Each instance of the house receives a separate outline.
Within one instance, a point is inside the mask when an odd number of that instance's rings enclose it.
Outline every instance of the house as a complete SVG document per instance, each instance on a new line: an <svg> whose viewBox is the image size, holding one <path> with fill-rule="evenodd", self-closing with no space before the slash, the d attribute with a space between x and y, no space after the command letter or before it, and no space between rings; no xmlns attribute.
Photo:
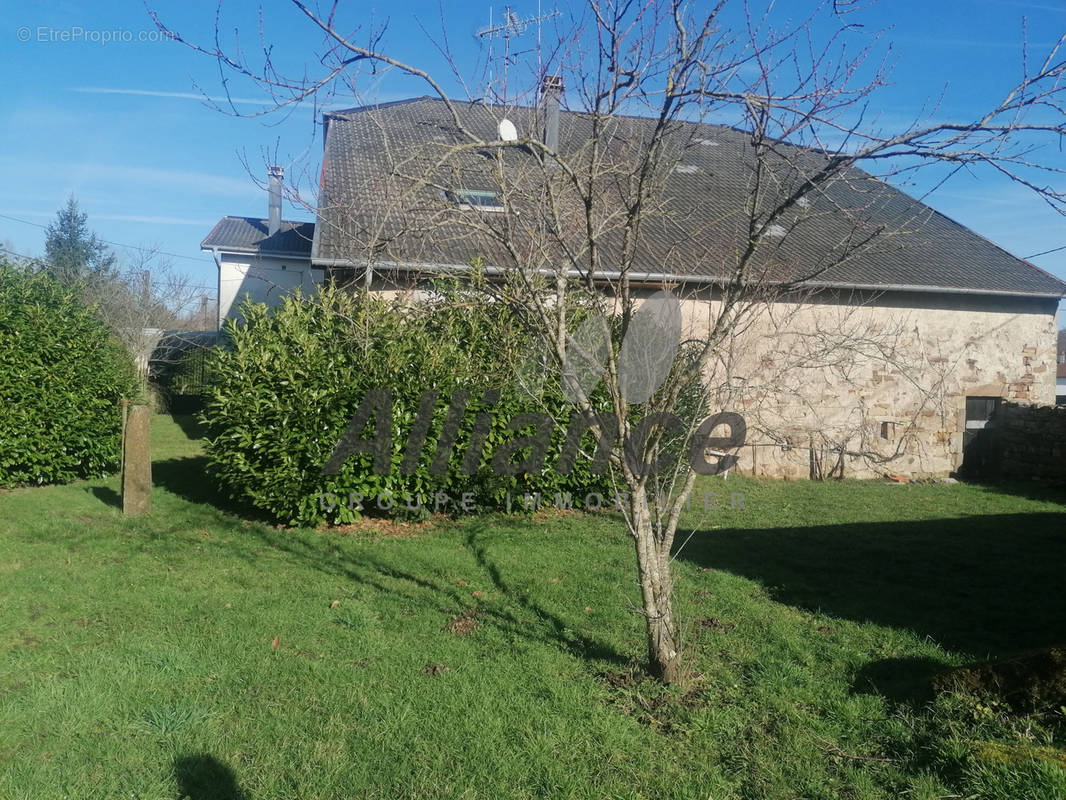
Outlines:
<svg viewBox="0 0 1066 800"><path fill-rule="evenodd" d="M1048 404L1055 402L1056 312L1066 284L918 201L857 169L800 205L789 228L770 228L760 266L771 279L790 279L817 264L803 294L779 298L745 330L745 339L728 342L716 368L721 404L746 416L750 431L737 468L751 474L787 477L833 474L861 477L898 473L915 476L945 475L960 468L966 446L1002 401ZM559 110L559 94L548 85L540 108L504 107L421 98L326 114L317 225L272 228L261 221L227 217L203 242L220 260L220 316L233 312L228 299L265 277L276 288L330 278L390 293L418 292L426 276L446 271L462 273L477 258L489 278L507 265L508 254L484 228L507 220L495 181L494 153L464 152L430 181L409 178L460 138L452 109L463 125L489 141L505 134L504 118L519 131L535 132L563 152L586 146L593 136L589 116ZM735 209L744 207L752 159L748 134L723 126L681 122L685 141L663 190L669 215L650 219L637 270L631 277L645 295L668 286L682 296L684 323L691 337L705 329L741 234ZM650 119L617 116L599 137L620 156L646 145ZM810 344L833 334L850 343L846 358L819 359ZM839 243L886 231L875 245L844 254ZM533 156L518 145L504 156L516 170ZM791 147L794 162L818 164L819 153ZM620 244L606 236L602 246L609 251Z"/></svg>
<svg viewBox="0 0 1066 800"><path fill-rule="evenodd" d="M315 223L285 221L281 219L283 170L279 167L269 169L268 215L266 219L248 217L228 216L219 221L201 243L201 249L212 253L218 269L218 326L228 319L237 316L239 303L243 299L274 304L287 293L298 287L307 292L323 280L324 270L312 265L310 257Z"/></svg>

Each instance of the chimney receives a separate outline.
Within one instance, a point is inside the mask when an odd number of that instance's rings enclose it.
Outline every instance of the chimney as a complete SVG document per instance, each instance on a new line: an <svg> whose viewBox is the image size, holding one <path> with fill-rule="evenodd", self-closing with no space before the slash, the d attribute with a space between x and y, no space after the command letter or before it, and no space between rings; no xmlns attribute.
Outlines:
<svg viewBox="0 0 1066 800"><path fill-rule="evenodd" d="M268 235L273 235L280 230L281 222L282 188L284 172L284 168L280 166L268 166L269 186L268 190L269 196Z"/></svg>
<svg viewBox="0 0 1066 800"><path fill-rule="evenodd" d="M560 110L560 104L563 91L563 84L562 77L558 75L546 75L543 80L541 101L544 115L544 135L543 142L551 150L557 153L559 146Z"/></svg>

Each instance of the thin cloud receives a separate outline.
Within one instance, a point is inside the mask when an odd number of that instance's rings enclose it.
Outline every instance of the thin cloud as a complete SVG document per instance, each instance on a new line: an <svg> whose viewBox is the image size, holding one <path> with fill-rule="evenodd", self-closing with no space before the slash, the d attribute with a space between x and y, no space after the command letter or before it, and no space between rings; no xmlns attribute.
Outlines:
<svg viewBox="0 0 1066 800"><path fill-rule="evenodd" d="M264 190L251 175L236 173L232 177L215 173L89 161L49 161L38 161L33 165L35 172L62 177L61 194L107 193L111 195L126 195L147 190L163 190L164 195L179 192L194 198L236 198L247 200L265 196ZM11 172L19 169L18 158L0 155L0 168Z"/></svg>
<svg viewBox="0 0 1066 800"><path fill-rule="evenodd" d="M181 191L196 195L216 197L220 196L249 198L259 196L262 192L250 175L242 178L229 177L211 173L95 162L80 162L82 163L54 164L54 169L63 171L56 174L66 174L80 187L94 186L98 188L119 185L124 185L139 188L158 188L170 192Z"/></svg>
<svg viewBox="0 0 1066 800"><path fill-rule="evenodd" d="M71 91L80 93L150 97L166 99L193 100L225 105L231 103L239 105L250 105L262 107L273 107L279 105L278 101L267 98L255 98L215 96L192 92L184 92L125 88L117 87L72 87ZM317 109L337 109L346 107L350 104L318 104ZM312 106L311 101L304 101L303 108L310 110Z"/></svg>
<svg viewBox="0 0 1066 800"><path fill-rule="evenodd" d="M216 220L197 219L184 217L132 215L98 213L90 214L92 222L98 220L153 224L198 226L199 227L215 225ZM56 217L56 212L47 212L23 209L0 209L0 215L15 219L29 217L35 218L50 219ZM43 224L36 227L45 227Z"/></svg>
<svg viewBox="0 0 1066 800"><path fill-rule="evenodd" d="M99 220L170 225L182 225L202 227L215 225L216 220L199 219L184 217L135 215L97 213L93 212L90 216L93 221ZM13 221L24 221L32 225L43 228L47 226L29 222L21 218L31 217L35 218L50 219L55 217L56 212L47 212L23 209L0 209L0 216Z"/></svg>
<svg viewBox="0 0 1066 800"><path fill-rule="evenodd" d="M92 218L101 220L169 225L177 225L202 227L215 225L216 220L208 220L177 217L110 214L94 214Z"/></svg>
<svg viewBox="0 0 1066 800"><path fill-rule="evenodd" d="M277 104L270 99L215 96L211 96L198 93L155 90L133 89L113 87L75 87L71 90L79 93L96 94L126 95L176 99L185 99L221 103L229 102L262 106L272 106Z"/></svg>

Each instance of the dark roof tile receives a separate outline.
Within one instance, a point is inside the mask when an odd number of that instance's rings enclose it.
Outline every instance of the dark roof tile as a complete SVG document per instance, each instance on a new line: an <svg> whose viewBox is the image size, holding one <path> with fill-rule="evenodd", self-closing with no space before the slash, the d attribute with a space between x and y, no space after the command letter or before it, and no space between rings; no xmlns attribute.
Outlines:
<svg viewBox="0 0 1066 800"><path fill-rule="evenodd" d="M227 216L218 222L201 244L201 250L217 249L236 252L245 252L263 255L280 255L310 258L315 225L311 222L282 221L280 230L272 236L268 236L268 221L264 219L244 217Z"/></svg>
<svg viewBox="0 0 1066 800"><path fill-rule="evenodd" d="M796 215L788 235L760 246L769 274L808 274L820 264L830 264L816 279L817 284L847 287L907 287L916 289L1057 296L1066 294L1066 283L1015 256L930 207L858 169L851 169L812 199L809 208ZM353 260L353 244L372 235L383 244L381 259L412 263L463 265L480 256L490 264L507 262L490 237L436 220L432 229L411 231L412 214L389 212L389 180L382 164L426 159L433 148L461 141L443 100L422 98L328 114L315 259L325 264ZM737 246L746 242L746 216L735 210L745 207L754 159L749 135L725 126L685 123L679 166L666 182L665 195L669 212L646 226L637 272L715 279L728 277ZM537 109L456 102L463 124L487 139L495 139L498 122L506 115L522 134L539 126ZM608 145L622 154L645 145L653 120L637 117L613 117ZM492 160L472 151L458 158L463 189L492 188ZM575 149L591 139L591 117L577 112L562 112L561 150ZM823 153L782 144L783 180L797 180L796 164L810 171L825 162ZM838 263L843 241L886 231L861 253ZM618 244L606 239L602 246L608 254ZM528 158L518 147L505 157Z"/></svg>

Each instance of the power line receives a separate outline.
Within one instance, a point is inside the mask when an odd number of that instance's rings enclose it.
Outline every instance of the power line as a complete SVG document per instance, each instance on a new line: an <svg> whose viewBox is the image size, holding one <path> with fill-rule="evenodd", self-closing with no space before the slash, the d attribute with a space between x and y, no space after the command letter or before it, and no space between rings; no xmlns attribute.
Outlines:
<svg viewBox="0 0 1066 800"><path fill-rule="evenodd" d="M1061 251L1066 249L1066 245L1064 245L1059 247L1055 248L1031 255L1024 257L1026 260L1049 254Z"/></svg>
<svg viewBox="0 0 1066 800"><path fill-rule="evenodd" d="M45 266L49 265L44 261L27 255L21 254L3 247L0 247L0 252L34 263L40 264Z"/></svg>
<svg viewBox="0 0 1066 800"><path fill-rule="evenodd" d="M4 247L0 247L0 252L20 259L46 267L50 266L49 262L38 258L19 253ZM217 286L198 284L184 284L185 288L206 290L214 292L217 292ZM161 281L152 281L151 285L158 286L167 284Z"/></svg>
<svg viewBox="0 0 1066 800"><path fill-rule="evenodd" d="M159 250L153 248L120 243L107 240L99 239L98 241L112 246L147 252L155 253L162 255L194 261L198 263L213 263L213 260L202 257L196 257ZM0 214L0 218L9 220L47 230L48 226L4 214Z"/></svg>

